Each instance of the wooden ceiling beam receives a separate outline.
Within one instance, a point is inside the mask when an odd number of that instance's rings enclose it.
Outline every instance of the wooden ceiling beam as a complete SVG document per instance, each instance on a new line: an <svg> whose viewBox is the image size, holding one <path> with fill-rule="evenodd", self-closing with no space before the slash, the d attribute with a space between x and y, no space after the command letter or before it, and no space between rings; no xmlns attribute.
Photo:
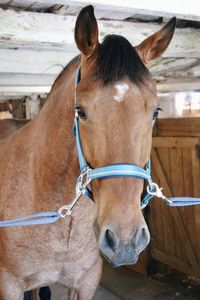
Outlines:
<svg viewBox="0 0 200 300"><path fill-rule="evenodd" d="M195 80L183 82L177 80L173 82L169 82L167 81L163 83L158 83L157 86L157 91L160 92L175 92L192 91L200 91L200 80Z"/></svg>
<svg viewBox="0 0 200 300"><path fill-rule="evenodd" d="M160 3L156 0L147 1L145 0L133 0L135 1L125 0L121 1L115 0L109 0L109 4L107 0L93 0L92 3L95 7L97 12L103 10L107 12L107 13L112 12L112 15L114 15L118 12L131 15L138 14L145 14L149 15L158 16L169 17L176 16L181 19L200 21L200 4L197 0L183 1L179 0L175 1L161 1ZM0 4L7 4L15 7L19 7L37 9L46 9L56 4L60 5L64 5L68 7L76 7L80 8L85 6L91 4L91 0L36 0L38 1L32 0L0 0Z"/></svg>
<svg viewBox="0 0 200 300"><path fill-rule="evenodd" d="M198 59L196 58L165 58L157 64L151 67L150 66L151 73L155 76L165 75L169 72L179 72L186 69L186 70L194 66L198 63Z"/></svg>
<svg viewBox="0 0 200 300"><path fill-rule="evenodd" d="M21 86L13 86L15 85L9 86L5 86L1 85L0 88L0 101L2 101L6 99L19 99L29 95L46 94L50 91L51 87L51 85L41 86L42 85L35 86L31 85ZM194 80L190 81L181 81L171 82L167 81L163 83L157 83L157 91L158 93L169 92L192 91L200 91L200 81Z"/></svg>
<svg viewBox="0 0 200 300"><path fill-rule="evenodd" d="M36 50L61 51L77 51L74 39L74 29L76 17L72 16L65 16L45 13L27 12L24 11L18 12L11 10L4 10L0 9L0 48L10 48L14 49L19 48L27 48ZM146 37L160 29L161 26L148 23L141 23L121 21L113 21L99 20L100 34L101 41L106 34L119 34L123 35L134 45L136 45L145 39ZM200 38L199 29L189 28L185 28L183 29L177 28L173 39L168 49L164 52L163 57L200 57Z"/></svg>
<svg viewBox="0 0 200 300"><path fill-rule="evenodd" d="M45 50L41 51L37 51L29 49L22 49L18 50L8 49L0 49L0 73L12 73L17 74L15 73L34 74L47 74L58 75L73 57L77 54L77 50L73 52L65 52L47 51Z"/></svg>

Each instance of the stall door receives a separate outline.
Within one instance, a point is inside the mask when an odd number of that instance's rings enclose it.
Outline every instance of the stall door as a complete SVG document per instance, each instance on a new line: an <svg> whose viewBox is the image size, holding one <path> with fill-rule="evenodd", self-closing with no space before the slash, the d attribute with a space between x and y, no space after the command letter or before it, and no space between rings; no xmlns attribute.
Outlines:
<svg viewBox="0 0 200 300"><path fill-rule="evenodd" d="M155 198L151 201L150 208L149 226L151 233L151 253L152 257L159 261L164 263L173 268L194 276L200 277L200 205L191 207L180 208L168 207L160 200ZM200 182L199 137L153 137L152 164L152 174L154 179L163 189L165 196L189 196L200 197Z"/></svg>

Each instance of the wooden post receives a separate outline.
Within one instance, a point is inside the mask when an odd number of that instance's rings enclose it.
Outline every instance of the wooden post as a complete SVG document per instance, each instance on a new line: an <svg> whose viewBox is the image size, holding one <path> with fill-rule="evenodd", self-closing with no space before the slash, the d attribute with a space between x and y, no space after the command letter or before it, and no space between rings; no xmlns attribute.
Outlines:
<svg viewBox="0 0 200 300"><path fill-rule="evenodd" d="M34 96L26 97L26 118L29 119L33 119L39 112L41 107L40 102L41 101L40 96L36 95L32 95Z"/></svg>

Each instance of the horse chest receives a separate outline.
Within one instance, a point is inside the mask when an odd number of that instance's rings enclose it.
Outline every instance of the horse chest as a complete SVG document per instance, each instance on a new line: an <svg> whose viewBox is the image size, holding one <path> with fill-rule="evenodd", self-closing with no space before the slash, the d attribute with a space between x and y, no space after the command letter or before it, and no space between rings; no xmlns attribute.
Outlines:
<svg viewBox="0 0 200 300"><path fill-rule="evenodd" d="M32 262L29 262L30 269L34 270L33 266L30 266L35 259L37 262L37 269L25 280L31 289L39 283L48 284L59 282L70 287L74 287L77 281L82 278L87 271L99 260L99 252L92 225L92 220L94 216L94 208L87 198L86 202L79 203L73 211L72 216L62 220L55 224L50 226L46 231L35 229L35 234L40 240L40 244L36 245L37 251L34 255ZM84 212L83 206L87 208L87 217L79 212Z"/></svg>

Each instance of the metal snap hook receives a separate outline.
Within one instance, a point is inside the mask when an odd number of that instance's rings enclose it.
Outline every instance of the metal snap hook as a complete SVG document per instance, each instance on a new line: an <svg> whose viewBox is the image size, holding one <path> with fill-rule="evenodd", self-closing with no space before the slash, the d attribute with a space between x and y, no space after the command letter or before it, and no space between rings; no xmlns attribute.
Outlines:
<svg viewBox="0 0 200 300"><path fill-rule="evenodd" d="M76 187L76 195L75 197L69 205L65 205L58 209L58 214L63 218L67 216L71 215L72 210L74 206L82 195L84 194L84 191L90 182L92 180L88 178L88 173L90 169L91 168L87 168L87 170L78 177L78 179Z"/></svg>
<svg viewBox="0 0 200 300"><path fill-rule="evenodd" d="M147 185L147 193L153 196L155 196L159 198L165 199L167 198L163 195L162 190L164 188L160 188L157 184L152 182L148 187Z"/></svg>
<svg viewBox="0 0 200 300"><path fill-rule="evenodd" d="M63 218L67 216L71 215L72 209L71 211L72 207L71 205L65 205L63 206L62 207L57 210L59 211L57 211L59 215Z"/></svg>

